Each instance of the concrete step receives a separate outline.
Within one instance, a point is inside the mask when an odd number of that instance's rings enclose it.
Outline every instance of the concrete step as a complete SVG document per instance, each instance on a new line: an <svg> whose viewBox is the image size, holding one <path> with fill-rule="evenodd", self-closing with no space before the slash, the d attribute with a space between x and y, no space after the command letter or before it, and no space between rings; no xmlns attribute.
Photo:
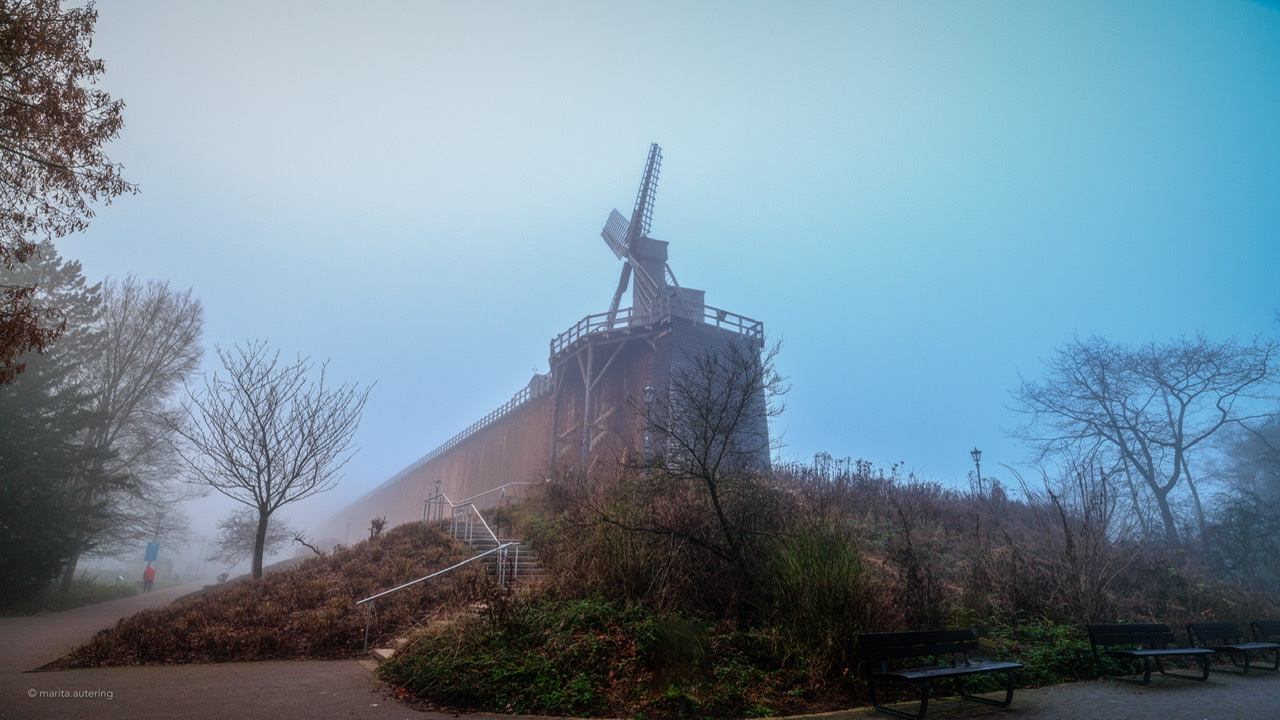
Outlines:
<svg viewBox="0 0 1280 720"><path fill-rule="evenodd" d="M408 643L407 638L396 638L391 643L391 647L376 648L369 652L378 665L388 660L401 648Z"/></svg>

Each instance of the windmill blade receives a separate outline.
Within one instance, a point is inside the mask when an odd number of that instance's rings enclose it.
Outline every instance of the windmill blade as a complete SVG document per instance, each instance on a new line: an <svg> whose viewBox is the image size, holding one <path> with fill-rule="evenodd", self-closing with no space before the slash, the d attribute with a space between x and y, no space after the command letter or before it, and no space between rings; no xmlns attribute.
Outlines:
<svg viewBox="0 0 1280 720"><path fill-rule="evenodd" d="M601 234L606 243L619 259L625 258L629 249L626 244L628 237L628 222L616 208L609 215Z"/></svg>
<svg viewBox="0 0 1280 720"><path fill-rule="evenodd" d="M688 317L693 317L693 312L686 299L683 290L680 286L669 264L665 264L664 268L667 284L675 289L673 294Z"/></svg>
<svg viewBox="0 0 1280 720"><path fill-rule="evenodd" d="M625 261L609 311L609 323L613 322L624 294L634 275L635 289L634 298L637 309L651 310L662 292L661 275L656 281L633 254L641 238L648 236L656 187L661 163L661 147L656 143L652 143L633 214L629 222L616 208L611 212L601 233L602 238L618 258Z"/></svg>
<svg viewBox="0 0 1280 720"><path fill-rule="evenodd" d="M632 265L628 262L623 265L618 285L611 304L609 312L609 322L611 326L618 309L622 297L629 283Z"/></svg>
<svg viewBox="0 0 1280 720"><path fill-rule="evenodd" d="M634 270L637 295L635 303L637 310L649 311L657 300L661 291L660 286L641 264L632 257L628 257L627 262Z"/></svg>
<svg viewBox="0 0 1280 720"><path fill-rule="evenodd" d="M628 228L625 244L630 249L634 238L648 235L650 227L654 198L662 159L660 146L656 143L652 143L634 210Z"/></svg>

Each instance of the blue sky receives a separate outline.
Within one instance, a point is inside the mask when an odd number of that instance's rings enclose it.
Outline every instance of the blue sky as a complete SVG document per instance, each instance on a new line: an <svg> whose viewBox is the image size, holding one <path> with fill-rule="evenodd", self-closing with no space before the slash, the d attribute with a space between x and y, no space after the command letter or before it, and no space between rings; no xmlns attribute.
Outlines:
<svg viewBox="0 0 1280 720"><path fill-rule="evenodd" d="M616 2L368 2L101 0L94 53L108 64L103 87L126 102L126 129L109 150L143 191L102 209L88 232L58 244L95 279L131 273L193 289L205 304L209 348L263 337L285 351L329 360L334 378L376 383L344 484L312 507L344 502L375 486L506 400L547 364L548 340L584 316L607 309L620 268L598 235L610 208L631 209L650 141L665 150L651 234L670 242L671 264L681 284L706 290L709 304L759 319L784 348L779 367L794 386L779 425L786 459L808 460L819 450L904 468L945 483L963 483L974 445L984 449L984 474L1002 476L1001 462L1020 467L1028 453L1002 432L1017 425L1007 392L1075 334L1139 343L1203 331L1216 339L1280 333L1280 8L1269 2Z"/></svg>

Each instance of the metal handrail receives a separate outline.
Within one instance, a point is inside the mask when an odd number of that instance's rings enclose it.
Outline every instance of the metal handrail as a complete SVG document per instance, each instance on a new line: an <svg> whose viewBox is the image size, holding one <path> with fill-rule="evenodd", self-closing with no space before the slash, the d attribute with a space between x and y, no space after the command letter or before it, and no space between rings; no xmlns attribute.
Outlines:
<svg viewBox="0 0 1280 720"><path fill-rule="evenodd" d="M363 599L356 602L357 606L366 603L370 603L366 608L366 625L364 635L364 650L368 651L368 640L371 623L371 617L373 605L372 601L424 581L451 571L491 554L506 550L510 546L519 544L512 542L508 542L444 569L435 572L423 577Z"/></svg>
<svg viewBox="0 0 1280 720"><path fill-rule="evenodd" d="M512 545L518 545L518 543L512 542L508 542L492 549L476 555L452 566L388 590L360 600L355 604L359 605L395 592L418 583L453 570L486 556L495 553Z"/></svg>
<svg viewBox="0 0 1280 720"><path fill-rule="evenodd" d="M507 488L522 486L536 486L542 483L523 481L518 481L505 484L476 494L457 502L453 501L442 491L424 500L424 513L423 520L426 521L429 513L428 508L433 502L437 502L441 499L450 506L453 512L451 521L456 522L459 510L469 508L479 517L486 530L496 543L500 540L494 531L490 528L480 512L475 506L474 500L495 492L501 493L500 503L508 499L506 492Z"/></svg>
<svg viewBox="0 0 1280 720"><path fill-rule="evenodd" d="M431 496L424 501L424 507L423 522L429 522L430 506L433 504L441 505L448 504L452 510L457 505L451 501L445 493L439 492ZM441 516L436 518L438 520L444 520L441 512Z"/></svg>
<svg viewBox="0 0 1280 720"><path fill-rule="evenodd" d="M439 492L424 501L424 523L427 518L427 508L431 503L441 499L450 506L453 511L452 522L456 524L460 509L464 515L469 510L480 522L495 544L495 547L445 569L433 573L358 601L357 605L370 603L366 609L365 650L368 650L368 635L371 623L372 601L424 581L451 571L489 555L498 554L498 576L500 584L505 584L505 579L508 547L515 546L516 557L514 563L518 569L519 559L520 543L509 541L503 544L475 505L476 499L494 492L501 492L504 500L506 489L515 486L539 485L539 483L526 481L509 483L487 490L455 503L444 492ZM468 544L472 539L468 531ZM470 531L470 518L468 528Z"/></svg>
<svg viewBox="0 0 1280 720"><path fill-rule="evenodd" d="M431 503L448 504L453 512L450 518L451 527L450 531L453 536L463 541L470 547L474 547L475 539L472 529L474 524L473 516L478 519L486 532L496 545L503 542L475 505L476 499L495 492L501 493L501 503L508 499L507 488L523 486L535 486L542 483L523 481L519 481L502 485L476 494L461 501L453 502L445 493L439 492L424 501L424 512L423 521L427 521ZM503 553L499 555L497 572L500 584L505 584L508 561L507 553ZM517 578L519 569L521 545L516 543L515 556L511 561L512 581ZM460 516L466 516L465 532L460 532L458 525Z"/></svg>
<svg viewBox="0 0 1280 720"><path fill-rule="evenodd" d="M459 511L468 518L467 523L468 532L467 539L469 546L473 540L471 532L472 522L467 512L468 508L480 522L491 538L496 542L500 542L497 535L488 524L478 509L472 503L467 505L454 508L454 516L453 518L455 530Z"/></svg>
<svg viewBox="0 0 1280 720"><path fill-rule="evenodd" d="M455 503L455 507L473 503L476 499L488 494L499 491L503 491L504 498L505 500L505 490L510 487L519 486L537 486L543 484L538 482L522 481L512 482L479 493Z"/></svg>

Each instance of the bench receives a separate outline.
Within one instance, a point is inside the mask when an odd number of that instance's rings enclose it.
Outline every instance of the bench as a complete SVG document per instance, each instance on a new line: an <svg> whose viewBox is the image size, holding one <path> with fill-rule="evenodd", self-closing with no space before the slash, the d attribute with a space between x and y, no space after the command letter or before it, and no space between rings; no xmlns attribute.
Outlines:
<svg viewBox="0 0 1280 720"><path fill-rule="evenodd" d="M1280 642L1280 620L1256 620L1251 625L1254 642Z"/></svg>
<svg viewBox="0 0 1280 720"><path fill-rule="evenodd" d="M1280 672L1280 643L1268 642L1246 642L1244 633L1236 623L1228 622L1199 622L1188 624L1187 629L1191 645L1210 649L1218 653L1223 653L1228 655L1235 669L1225 669L1211 668L1212 670L1237 674L1247 674L1251 666L1251 653L1257 652L1261 661L1266 662L1268 651L1273 656L1274 662L1270 667L1258 664L1258 667Z"/></svg>
<svg viewBox="0 0 1280 720"><path fill-rule="evenodd" d="M1105 623L1087 625L1092 650L1099 673L1102 677L1121 682L1144 684L1149 683L1153 663L1162 675L1184 679L1207 680L1209 673L1209 659L1215 654L1212 649L1179 647L1170 628L1166 624ZM1142 680L1107 673L1099 647L1104 654L1113 658L1128 658L1142 661ZM1201 668L1202 674L1198 676L1166 671L1163 662L1166 658L1192 657Z"/></svg>
<svg viewBox="0 0 1280 720"><path fill-rule="evenodd" d="M861 654L866 665L867 677L872 703L877 710L898 716L919 720L925 718L932 682L944 678L955 678L957 694L967 700L1003 707L1011 704L1014 688L1014 672L1024 666L1017 663L992 661L971 656L979 650L976 629L917 631L863 634L859 636ZM881 705L877 688L879 683L885 681L912 683L920 687L920 705L916 714ZM1003 673L1006 677L1006 692L1003 700L996 700L964 693L962 677L987 673ZM924 667L900 667L908 661L930 662Z"/></svg>

